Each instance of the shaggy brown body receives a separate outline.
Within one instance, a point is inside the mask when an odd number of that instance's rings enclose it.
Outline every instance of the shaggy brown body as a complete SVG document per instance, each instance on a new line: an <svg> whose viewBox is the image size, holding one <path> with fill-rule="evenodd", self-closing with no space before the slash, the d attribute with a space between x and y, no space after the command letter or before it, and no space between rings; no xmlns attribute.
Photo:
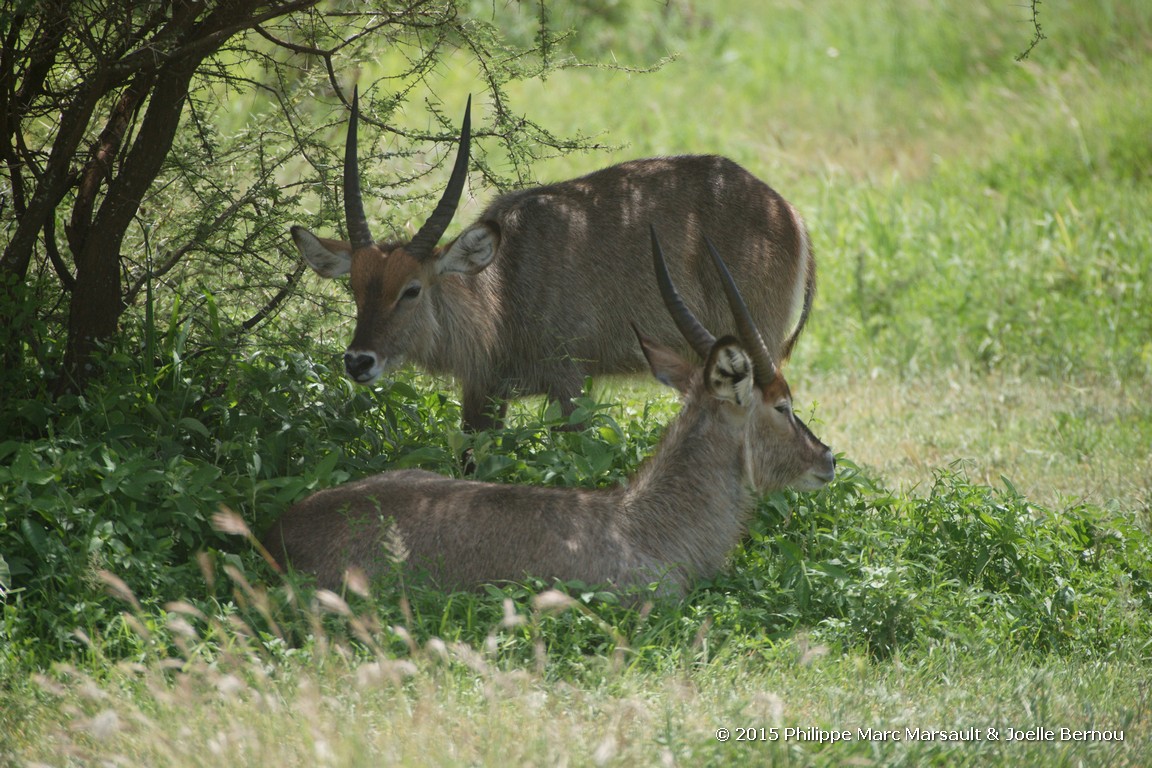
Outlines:
<svg viewBox="0 0 1152 768"><path fill-rule="evenodd" d="M508 397L543 393L570 409L570 399L580 394L586 376L642 372L645 363L629 331L630 323L642 324L657 343L687 352L687 347L664 311L648 269L647 229L653 224L661 234L673 279L687 288L686 302L708 328L730 328L726 308L711 299L721 288L702 239L707 232L725 256L771 354L785 360L807 319L815 288L815 265L807 231L798 213L779 194L733 161L718 156L683 156L630 161L575 179L501 195L455 239L441 247L435 245L447 224L467 173L467 117L456 170L437 212L411 243L384 243L354 250L348 242L320 238L296 226L292 237L306 260L323 277L349 274L357 305L356 330L345 357L348 374L363 384L408 361L461 382L464 426L473 430L492 427L502 419Z"/></svg>

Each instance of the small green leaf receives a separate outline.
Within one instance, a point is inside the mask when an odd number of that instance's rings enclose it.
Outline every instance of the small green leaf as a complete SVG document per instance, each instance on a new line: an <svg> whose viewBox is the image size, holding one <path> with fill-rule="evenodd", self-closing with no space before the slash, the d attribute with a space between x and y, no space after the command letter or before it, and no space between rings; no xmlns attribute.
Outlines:
<svg viewBox="0 0 1152 768"><path fill-rule="evenodd" d="M184 417L179 420L178 424L181 429L198 434L206 438L210 437L209 429L199 420L189 417Z"/></svg>
<svg viewBox="0 0 1152 768"><path fill-rule="evenodd" d="M38 556L42 560L47 557L48 549L47 533L41 525L28 516L21 520L20 527L22 533L25 540L32 549Z"/></svg>

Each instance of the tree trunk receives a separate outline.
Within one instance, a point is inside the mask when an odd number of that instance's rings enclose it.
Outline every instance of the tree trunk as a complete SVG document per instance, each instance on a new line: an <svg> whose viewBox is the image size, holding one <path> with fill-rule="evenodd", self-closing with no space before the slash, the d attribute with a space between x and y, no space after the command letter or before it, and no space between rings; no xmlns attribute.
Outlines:
<svg viewBox="0 0 1152 768"><path fill-rule="evenodd" d="M197 2L180 3L169 25L172 34L189 35L187 43L158 70L142 123L118 173L110 180L107 193L86 232L83 206L90 205L91 195L84 187L94 179L85 175L69 233L76 265L76 277L71 299L63 373L56 386L57 393L73 389L83 389L92 372L92 355L100 343L117 337L119 320L125 308L121 280L121 249L124 237L147 192L159 174L176 135L192 78L205 57L211 55L228 37L252 23L256 0L221 5L199 23L194 23L203 6ZM147 91L146 83L138 78L121 101L122 109ZM288 9L283 6L269 15L279 15ZM315 0L301 0L300 6L311 4Z"/></svg>
<svg viewBox="0 0 1152 768"><path fill-rule="evenodd" d="M175 138L191 79L203 57L191 56L165 66L158 75L143 122L118 174L111 180L108 191L90 228L81 236L73 229L76 275L70 305L63 374L57 384L57 392L83 388L92 372L91 358L99 343L116 337L120 318L125 308L121 283L121 248L125 234L147 191L158 175Z"/></svg>

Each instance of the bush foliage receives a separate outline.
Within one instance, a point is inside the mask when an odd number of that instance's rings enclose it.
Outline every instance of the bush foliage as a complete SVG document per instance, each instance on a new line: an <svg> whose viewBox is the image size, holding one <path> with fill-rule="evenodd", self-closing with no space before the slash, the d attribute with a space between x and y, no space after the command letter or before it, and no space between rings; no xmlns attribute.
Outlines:
<svg viewBox="0 0 1152 768"><path fill-rule="evenodd" d="M211 520L222 507L233 510L258 534L291 502L320 487L385 469L418 466L458 475L460 450L472 448L480 479L562 485L602 485L621 481L651 451L674 408L656 399L638 413L583 400L574 431L555 431L554 409L543 409L500 432L467 436L457 431L458 409L434 381L398 379L379 391L352 388L338 371L299 356L237 358L221 351L163 365L148 374L121 360L117 369L134 373L109 379L73 402L8 401L5 412L10 434L25 431L29 438L0 443L0 551L3 555L4 620L0 632L7 655L28 653L43 663L84 652L83 637L99 639L103 654L138 654L139 637L117 629L123 604L108 592L103 572L115 574L138 596L146 615L160 621L169 602L189 599L211 613L232 602L235 574L280 594L282 582L245 540L214 531ZM899 498L843 461L840 479L820 494L778 493L764 500L726 575L697 589L682 605L662 602L642 613L584 585L567 585L589 608L557 620L578 625L550 637L577 660L597 646L627 645L647 665L701 652L695 636L707 625L711 652L768 644L805 627L823 640L883 657L944 642L1041 652L1100 654L1139 650L1129 638L1149 637L1149 540L1127 515L1080 504L1056 511L1037 507L1011 489L973 485L959 469L941 471L924 497ZM526 605L530 595L554 585L531 583L481 594L445 595L400 580L376 585L374 605L385 625L406 625L414 635L482 643L499 620L505 596ZM299 643L311 633L304 618L289 612L278 619ZM506 640L515 653L531 657L529 637Z"/></svg>

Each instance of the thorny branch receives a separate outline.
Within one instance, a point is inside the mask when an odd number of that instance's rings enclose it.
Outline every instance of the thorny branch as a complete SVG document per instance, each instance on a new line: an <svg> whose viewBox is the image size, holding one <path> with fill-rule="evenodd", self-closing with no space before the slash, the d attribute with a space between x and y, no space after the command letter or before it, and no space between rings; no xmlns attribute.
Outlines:
<svg viewBox="0 0 1152 768"><path fill-rule="evenodd" d="M1033 26L1033 36L1027 48L1014 58L1018 62L1025 60L1041 41L1047 39L1043 32L1039 17L1039 6L1043 0L1030 0L1031 22Z"/></svg>

